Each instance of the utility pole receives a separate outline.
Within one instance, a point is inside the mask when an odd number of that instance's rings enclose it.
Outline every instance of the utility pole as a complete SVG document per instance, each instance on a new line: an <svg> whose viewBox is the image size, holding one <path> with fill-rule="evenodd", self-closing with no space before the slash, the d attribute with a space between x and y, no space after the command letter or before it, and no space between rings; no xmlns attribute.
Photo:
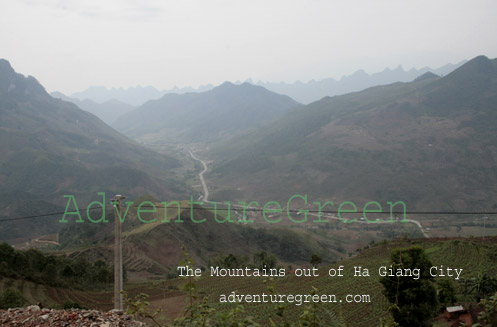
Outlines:
<svg viewBox="0 0 497 327"><path fill-rule="evenodd" d="M118 194L114 198L112 203L114 204L115 208L115 215L114 234L115 238L114 247L114 309L123 310L123 299L122 295L123 285L122 253L121 225L120 217L121 215L121 200L125 198L124 196Z"/></svg>
<svg viewBox="0 0 497 327"><path fill-rule="evenodd" d="M486 219L489 218L485 216L484 218L483 216L484 221L483 228L484 226L483 236L483 240L485 240L486 225Z"/></svg>

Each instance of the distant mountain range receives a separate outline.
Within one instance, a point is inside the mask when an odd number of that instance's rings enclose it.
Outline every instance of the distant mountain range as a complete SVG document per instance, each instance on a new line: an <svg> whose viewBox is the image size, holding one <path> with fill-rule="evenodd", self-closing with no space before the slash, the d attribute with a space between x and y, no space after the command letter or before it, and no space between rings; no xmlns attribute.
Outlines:
<svg viewBox="0 0 497 327"><path fill-rule="evenodd" d="M279 83L258 81L256 84L250 80L245 81L251 84L262 86L269 90L280 94L287 95L301 103L307 104L311 102L316 101L326 96L332 96L359 91L372 86L390 84L396 82L409 82L429 71L441 76L446 75L466 62L467 61L463 61L457 64L448 64L439 68L434 69L427 67L419 69L412 68L406 72L401 65L392 70L388 68L381 72L371 74L367 74L364 70L359 70L350 76L345 76L338 80L331 78L315 81L303 82L299 81L292 83L281 82ZM207 84L198 88L186 87L180 88L176 87L166 90L159 90L151 86L143 87L139 86L126 89L122 88L115 88L109 89L102 86L93 86L83 91L74 93L69 98L77 99L82 101L88 99L98 103L103 103L113 99L134 106L139 106L150 100L160 99L163 95L171 93L181 94L195 92L202 93L215 87L211 84ZM60 96L61 92L55 92L56 96ZM238 81L233 84L243 84Z"/></svg>
<svg viewBox="0 0 497 327"><path fill-rule="evenodd" d="M204 92L213 88L211 84L198 87L197 89L190 87L185 87L181 88L175 87L171 89L160 91L151 86L141 87L143 86L131 87L127 89L121 88L113 88L109 89L102 86L92 86L83 91L74 93L69 97L81 100L89 99L100 104L114 99L134 106L139 106L150 100L158 99L164 95L170 93L182 94L192 92Z"/></svg>
<svg viewBox="0 0 497 327"><path fill-rule="evenodd" d="M105 119L120 131L137 140L183 144L200 143L209 147L206 157L214 160L206 178L217 185L212 195L212 200L284 200L298 192L321 199L365 201L405 201L411 209L486 209L497 206L497 149L497 62L481 55L442 77L428 71L413 81L372 87L359 92L325 98L304 106L291 98L248 83L236 84L228 82L203 93L168 94L133 109L122 103L111 101L115 106ZM162 199L181 198L187 195L172 170L181 166L178 160L149 150L115 131L94 115L68 102L51 97L35 79L17 74L6 60L0 60L0 180L2 187L0 198L0 219L63 209L63 194L74 194L86 203L96 192L119 193L125 190L130 198L149 193ZM0 236L18 237L50 229L41 219L27 228L0 226ZM103 105L89 101L79 101L78 106L102 115ZM112 122L118 112L127 112L122 115ZM449 72L453 65L444 67Z"/></svg>
<svg viewBox="0 0 497 327"><path fill-rule="evenodd" d="M161 99L148 102L136 109L120 117L112 126L127 135L137 139L158 142L167 142L188 143L201 141L205 143L228 138L263 122L274 119L296 108L300 105L288 96L276 94L262 87L246 83L238 85L227 82L211 90L199 93L173 94L166 94Z"/></svg>
<svg viewBox="0 0 497 327"><path fill-rule="evenodd" d="M211 146L208 156L215 161L206 178L223 189L211 195L212 200L287 200L292 194L307 194L311 197L338 202L348 200L357 202L378 201L385 206L387 201L404 201L409 209L448 210L489 210L497 208L497 60L479 56L443 77L428 73L409 83L397 83L369 88L363 91L339 96L327 97L291 112L277 119L234 138Z"/></svg>
<svg viewBox="0 0 497 327"><path fill-rule="evenodd" d="M459 67L467 61L463 61L457 64L448 64L436 69L426 67L419 69L413 68L407 71L400 65L394 70L387 68L381 72L371 74L367 74L364 70L358 70L353 75L345 76L338 80L331 78L315 81L313 80L306 83L298 81L294 83L284 83L258 82L257 85L260 85L274 92L287 95L299 102L306 104L316 101L326 96L333 96L360 91L372 86L381 85L385 85L397 82L409 82L422 75L427 72L431 72L437 75L442 76L446 75Z"/></svg>
<svg viewBox="0 0 497 327"><path fill-rule="evenodd" d="M63 210L67 201L62 195L75 195L80 205L85 205L97 196L97 192L105 192L109 197L120 192L131 198L148 193L163 198L185 197L186 193L172 176L171 169L178 167L179 163L176 159L162 155L143 147L112 129L94 115L80 109L74 104L51 97L34 77L26 77L14 71L8 61L0 59L0 154L0 182L2 186L0 193L0 219L59 211ZM4 223L0 224L0 239L25 237L42 234L61 227L53 217L45 219Z"/></svg>
<svg viewBox="0 0 497 327"><path fill-rule="evenodd" d="M95 115L105 122L106 124L110 125L116 121L118 117L131 111L136 108L135 107L126 103L114 99L108 100L102 103L98 103L90 99L80 100L79 99L66 96L60 92L52 92L50 95L55 98L74 103L80 108Z"/></svg>

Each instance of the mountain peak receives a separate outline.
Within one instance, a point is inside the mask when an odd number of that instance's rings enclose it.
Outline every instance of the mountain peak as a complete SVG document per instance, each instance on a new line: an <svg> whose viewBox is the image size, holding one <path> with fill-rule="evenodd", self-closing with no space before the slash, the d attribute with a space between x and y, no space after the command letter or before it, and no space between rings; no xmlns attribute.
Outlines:
<svg viewBox="0 0 497 327"><path fill-rule="evenodd" d="M429 71L425 73L416 78L414 81L421 81L426 80L435 79L439 78L439 76Z"/></svg>
<svg viewBox="0 0 497 327"><path fill-rule="evenodd" d="M358 70L351 75L347 76L344 75L340 80L342 81L358 79L368 77L366 76L370 76L362 69Z"/></svg>
<svg viewBox="0 0 497 327"><path fill-rule="evenodd" d="M236 86L235 84L229 81L225 81L225 82L216 87L217 88L226 89L231 88Z"/></svg>
<svg viewBox="0 0 497 327"><path fill-rule="evenodd" d="M199 93L173 94L166 95L156 101L150 102L120 117L113 125L119 130L137 136L154 134L158 131L165 131L161 136L187 143L210 140L221 140L231 133L237 133L281 116L299 105L290 97L272 92L262 87L248 83L236 84L229 82L225 82L211 90Z"/></svg>
<svg viewBox="0 0 497 327"><path fill-rule="evenodd" d="M230 92L240 90L240 91L245 90L252 90L257 89L266 90L262 87L258 86L252 84L248 82L244 82L239 84L231 83L233 82L226 81L220 85L211 90L217 92Z"/></svg>
<svg viewBox="0 0 497 327"><path fill-rule="evenodd" d="M10 71L14 72L14 71L8 60L0 58L0 72L3 73L6 71L10 70Z"/></svg>
<svg viewBox="0 0 497 327"><path fill-rule="evenodd" d="M454 71L446 76L453 79L461 79L461 78L465 79L477 77L488 76L494 74L496 68L490 59L486 56L480 55L470 60Z"/></svg>
<svg viewBox="0 0 497 327"><path fill-rule="evenodd" d="M25 77L24 75L15 72L8 60L0 59L0 93L7 93L11 95L16 95L39 94L48 95L45 90L43 86L32 76Z"/></svg>
<svg viewBox="0 0 497 327"><path fill-rule="evenodd" d="M17 74L16 73L12 67L9 61L4 59L0 59L0 80L3 85L3 82L11 81L15 78Z"/></svg>
<svg viewBox="0 0 497 327"><path fill-rule="evenodd" d="M484 72L486 71L493 66L491 60L487 57L483 55L480 55L470 60L460 68L467 67L471 67L472 69L476 69L477 71Z"/></svg>

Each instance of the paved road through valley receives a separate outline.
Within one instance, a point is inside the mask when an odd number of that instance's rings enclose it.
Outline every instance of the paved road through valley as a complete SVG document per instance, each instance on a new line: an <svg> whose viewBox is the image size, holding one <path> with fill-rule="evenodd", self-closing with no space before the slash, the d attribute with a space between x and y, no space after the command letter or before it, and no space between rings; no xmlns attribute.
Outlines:
<svg viewBox="0 0 497 327"><path fill-rule="evenodd" d="M199 176L202 186L204 195L199 199L204 202L209 202L208 198L209 194L208 188L203 175L208 169L207 165L205 161L195 156L191 150L189 150L191 157L195 160L200 161L204 168L199 174ZM412 223L418 226L421 232L425 238L429 238L429 236L424 230L420 222L416 220L410 219L406 219L405 221ZM336 216L323 214L323 217L327 217L333 219L340 219ZM248 207L247 205L246 209L260 209L256 207ZM358 220L357 223L367 223L366 221L362 221ZM318 214L309 213L309 215L318 216ZM391 223L388 221L381 221L381 223ZM234 204L233 207L243 207Z"/></svg>
<svg viewBox="0 0 497 327"><path fill-rule="evenodd" d="M199 176L202 186L204 195L201 198L201 200L205 202L210 202L208 201L209 193L208 188L203 175L208 169L207 164L201 159L195 156L191 150L188 151L193 159L201 162L204 168L199 174Z"/></svg>

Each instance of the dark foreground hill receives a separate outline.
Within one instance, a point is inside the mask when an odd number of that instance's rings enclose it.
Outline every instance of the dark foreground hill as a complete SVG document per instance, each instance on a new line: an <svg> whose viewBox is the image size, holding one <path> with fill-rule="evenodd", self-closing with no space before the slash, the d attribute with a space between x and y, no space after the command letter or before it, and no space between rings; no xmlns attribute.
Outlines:
<svg viewBox="0 0 497 327"><path fill-rule="evenodd" d="M236 139L212 147L211 158L215 160L212 171L206 178L225 186L221 194L244 199L285 200L297 193L337 202L348 200L357 202L380 201L382 205L389 201L404 201L409 209L452 210L487 210L497 207L497 129L497 60L479 56L442 78L432 74L425 75L410 83L399 83L371 88L360 92L323 99L291 113L272 123L246 133ZM227 200L214 194L210 198L217 200Z"/></svg>
<svg viewBox="0 0 497 327"><path fill-rule="evenodd" d="M457 298L453 304L470 303L475 307L475 299L478 294L470 289L465 293L467 282L476 281L485 276L495 278L497 271L497 239L493 237L479 238L429 239L400 239L390 242L381 242L365 249L358 255L331 265L319 266L319 277L297 277L288 270L286 276L269 281L264 277L210 277L208 272L204 273L197 283L197 290L204 297L208 296L209 303L215 309L212 315L232 309L234 304L219 304L219 298L221 294L229 295L233 290L241 294L256 294L269 293L268 285L274 284L275 294L310 294L313 287L318 289L317 294L334 294L339 299L344 299L349 294L369 295L370 301L359 303L319 303L319 318L329 326L344 326L371 327L380 325L380 318L389 317L388 308L390 304L382 293L383 288L380 282L379 267L389 266L390 254L393 249L421 246L427 254L432 264L438 268L452 268L463 269L459 279L449 278L442 276L435 277L436 283L449 279L454 287ZM76 302L92 309L108 310L112 308L112 285L99 291L92 290L86 291L71 289L54 288L25 281L3 278L0 282L0 292L7 288L7 284L23 292L29 303L41 301L46 305L59 305L66 301ZM173 319L182 312L185 305L185 294L182 290L186 279L172 279L145 283L125 283L125 290L133 296L143 292L150 296L150 302L154 308L162 308L166 318ZM265 303L243 303L245 311L239 313L238 317L252 316L257 322L268 323L269 316L279 324L276 307ZM288 306L282 317L288 321L298 321L300 316L309 304L282 303ZM370 277L354 276L355 265L368 269ZM331 277L327 272L331 269L337 269L343 265L343 277Z"/></svg>
<svg viewBox="0 0 497 327"><path fill-rule="evenodd" d="M186 143L203 141L204 142L228 138L242 131L288 112L300 105L289 97L270 92L262 87L246 83L238 85L227 82L217 87L203 93L166 94L160 99L150 101L133 111L121 117L112 125L118 130L131 137L156 142L177 142Z"/></svg>
<svg viewBox="0 0 497 327"><path fill-rule="evenodd" d="M75 195L79 204L86 204L100 192L106 192L108 198L119 192L131 197L146 193L153 194L161 198L171 198L183 193L178 183L173 179L164 177L166 173L172 169L179 166L179 162L175 159L158 154L141 146L115 131L95 116L80 109L74 104L52 98L34 77L25 77L15 72L8 61L1 59L0 66L0 182L2 186L0 193L0 217L7 218L40 214L63 210L67 201L62 195ZM51 218L1 223L0 228L0 239L29 237L38 234L42 234L57 227L52 224L47 225L48 219L55 220Z"/></svg>
<svg viewBox="0 0 497 327"><path fill-rule="evenodd" d="M212 210L195 205L193 209L193 218L198 221L206 219L204 223L192 223L190 205L185 201L181 203L180 222L178 222L178 210L176 205L167 206L167 222L164 222L164 205L155 202L156 211L151 214L141 214L142 220L137 219L137 207L130 207L123 226L123 259L130 279L161 278L169 273L176 274L177 263L182 259L182 246L186 247L197 264L206 267L209 261L217 255L226 255L230 254L251 259L255 253L263 251L274 254L282 265L307 263L312 254L318 254L326 262L334 262L341 254L337 249L343 246L342 241L307 229L292 229L282 226L263 226L259 224L239 224L234 212L229 213L233 222L218 223ZM75 223L72 218L60 233L58 250L73 257L82 256L95 259L102 259L111 263L113 255L113 228L112 217L109 218L110 223L104 224ZM219 211L216 218L223 221L226 217L226 212ZM151 222L145 224L143 220Z"/></svg>

